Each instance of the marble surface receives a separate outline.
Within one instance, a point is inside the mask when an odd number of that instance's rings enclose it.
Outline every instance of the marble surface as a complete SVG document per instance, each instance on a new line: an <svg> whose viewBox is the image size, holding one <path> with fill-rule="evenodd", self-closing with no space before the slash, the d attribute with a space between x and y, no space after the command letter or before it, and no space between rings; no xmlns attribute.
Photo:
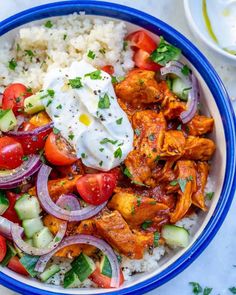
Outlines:
<svg viewBox="0 0 236 295"><path fill-rule="evenodd" d="M188 283L192 281L200 283L202 287L209 287L213 288L211 295L223 295L232 294L228 289L229 287L236 286L236 257L235 253L236 245L236 224L235 220L236 212L236 200L234 200L229 213L222 227L212 242L208 247L194 263L178 276L159 288L147 294L150 295L170 295L174 294L179 295L186 295L193 294L191 286ZM182 0L112 0L111 2L122 4L136 8L151 14L165 21L174 27L190 39L196 46L200 48L214 66L223 80L232 99L236 97L236 67L231 66L224 63L219 56L210 51L202 44L194 38L188 28L184 13ZM1 20L15 13L30 7L50 2L57 2L53 0L5 0L0 12L0 20ZM15 293L0 286L0 295L13 295ZM233 101L234 109L236 111L236 101Z"/></svg>

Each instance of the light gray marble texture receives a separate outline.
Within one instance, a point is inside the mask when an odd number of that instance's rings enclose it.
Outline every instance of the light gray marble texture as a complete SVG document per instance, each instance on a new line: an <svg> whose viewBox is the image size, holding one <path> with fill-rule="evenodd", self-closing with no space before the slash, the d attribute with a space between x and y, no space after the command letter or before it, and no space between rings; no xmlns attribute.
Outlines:
<svg viewBox="0 0 236 295"><path fill-rule="evenodd" d="M236 200L234 200L229 213L223 225L213 241L195 262L178 276L159 288L147 294L150 295L188 295L193 294L189 282L193 281L198 282L204 287L207 286L213 288L211 295L223 295L232 294L228 289L229 287L236 286L236 268L232 266L236 264ZM236 68L223 63L219 56L210 51L202 44L197 41L192 35L188 28L183 8L183 0L113 0L112 2L122 4L136 8L158 17L174 27L190 39L207 57L214 66L224 82L229 93L232 98L236 97ZM30 7L50 2L57 2L52 0L1 0L0 19L1 20L15 13ZM0 286L0 295L13 295L15 293ZM236 111L236 102L234 102L234 108Z"/></svg>

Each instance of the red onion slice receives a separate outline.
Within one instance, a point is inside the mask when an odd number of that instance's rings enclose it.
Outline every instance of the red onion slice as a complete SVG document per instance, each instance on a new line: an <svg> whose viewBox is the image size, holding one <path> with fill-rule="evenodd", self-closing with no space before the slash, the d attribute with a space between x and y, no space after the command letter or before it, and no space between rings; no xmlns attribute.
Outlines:
<svg viewBox="0 0 236 295"><path fill-rule="evenodd" d="M35 130L29 131L10 131L6 133L7 135L17 137L27 137L36 136L40 133L45 132L49 130L53 127L53 122L51 122L47 124L34 129Z"/></svg>
<svg viewBox="0 0 236 295"><path fill-rule="evenodd" d="M44 248L36 248L30 245L23 240L22 237L24 230L23 228L16 224L12 224L11 230L12 238L17 247L27 254L37 256L41 256L49 253L54 250L58 248L58 246L62 241L62 240L65 235L67 228L67 222L60 223L60 227L57 233L52 242L51 242Z"/></svg>
<svg viewBox="0 0 236 295"><path fill-rule="evenodd" d="M59 206L63 209L70 211L80 210L81 208L80 203L77 196L73 194L70 194L66 195L64 194L60 196L56 203Z"/></svg>
<svg viewBox="0 0 236 295"><path fill-rule="evenodd" d="M0 217L0 234L9 239L12 239L11 229L13 224L14 224L14 223L7 219L1 216Z"/></svg>
<svg viewBox="0 0 236 295"><path fill-rule="evenodd" d="M79 221L91 218L97 214L106 206L107 202L104 203L98 206L95 206L89 205L86 207L78 210L70 211L61 208L54 203L50 197L48 189L48 178L50 173L52 169L46 165L43 164L39 171L37 178L36 186L37 190L37 195L43 209L48 213L60 219L68 221Z"/></svg>
<svg viewBox="0 0 236 295"><path fill-rule="evenodd" d="M78 244L83 244L92 245L96 247L102 251L107 257L110 263L112 271L111 287L119 287L120 277L120 269L118 261L116 256L112 248L104 241L100 239L90 235L83 235L77 234L79 235L72 236L65 238L58 248L54 250L48 254L41 257L39 259L36 265L35 270L39 272L43 272L48 262L55 253L61 249L67 246Z"/></svg>
<svg viewBox="0 0 236 295"><path fill-rule="evenodd" d="M29 156L28 160L24 161L22 165L12 170L0 171L0 189L8 189L17 187L20 184L27 178L31 176L38 171L42 164L40 160L40 156L38 155L31 155L33 156Z"/></svg>

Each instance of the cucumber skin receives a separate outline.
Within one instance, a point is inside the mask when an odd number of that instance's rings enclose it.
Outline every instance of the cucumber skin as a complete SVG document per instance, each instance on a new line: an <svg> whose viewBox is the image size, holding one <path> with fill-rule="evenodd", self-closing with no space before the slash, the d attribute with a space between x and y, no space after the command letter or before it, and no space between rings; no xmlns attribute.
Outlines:
<svg viewBox="0 0 236 295"><path fill-rule="evenodd" d="M24 111L28 114L34 114L39 112L45 109L45 108L42 102L41 97L44 94L42 93L37 93L28 97L24 100Z"/></svg>
<svg viewBox="0 0 236 295"><path fill-rule="evenodd" d="M22 196L16 201L14 209L15 209L20 220L31 219L39 217L39 215L41 211L38 199L34 196L32 196L28 194L25 194Z"/></svg>
<svg viewBox="0 0 236 295"><path fill-rule="evenodd" d="M52 265L42 273L39 276L43 283L44 282L45 282L51 277L60 271L60 267L57 265Z"/></svg>
<svg viewBox="0 0 236 295"><path fill-rule="evenodd" d="M182 227L181 227L174 225L164 225L162 229L162 236L165 240L168 245L172 247L182 247L184 248L188 246L189 244L189 234L187 230Z"/></svg>
<svg viewBox="0 0 236 295"><path fill-rule="evenodd" d="M4 214L4 213L9 207L9 201L4 191L0 191L0 215Z"/></svg>
<svg viewBox="0 0 236 295"><path fill-rule="evenodd" d="M69 271L65 273L64 280L63 284L64 288L73 288L80 284L80 281L77 275L72 268L70 271L69 269Z"/></svg>
<svg viewBox="0 0 236 295"><path fill-rule="evenodd" d="M43 229L44 226L43 223L39 217L31 219L23 220L22 225L24 229L24 232L27 238L29 238L29 239L33 237L33 235Z"/></svg>
<svg viewBox="0 0 236 295"><path fill-rule="evenodd" d="M185 86L180 78L174 78L172 81L172 92L176 94L181 100L186 101L188 100L188 92L190 91L184 91L186 88L186 86Z"/></svg>
<svg viewBox="0 0 236 295"><path fill-rule="evenodd" d="M13 129L17 126L17 121L15 116L12 110L10 109L4 116L0 118L0 130L4 132L7 132Z"/></svg>
<svg viewBox="0 0 236 295"><path fill-rule="evenodd" d="M31 277L34 277L39 273L34 270L36 265L39 258L40 257L28 255L24 255L20 260L21 263L25 268Z"/></svg>
<svg viewBox="0 0 236 295"><path fill-rule="evenodd" d="M82 253L72 262L72 264L71 265L73 270L76 274L81 282L82 282L90 276L94 271L96 267L95 264L91 258L86 255Z"/></svg>
<svg viewBox="0 0 236 295"><path fill-rule="evenodd" d="M102 258L100 266L100 272L104 275L111 278L112 276L112 271L110 263L106 255L105 254Z"/></svg>
<svg viewBox="0 0 236 295"><path fill-rule="evenodd" d="M7 252L5 256L5 257L1 263L1 266L6 267L9 262L11 258L17 255L17 252L13 246L8 243L7 244Z"/></svg>

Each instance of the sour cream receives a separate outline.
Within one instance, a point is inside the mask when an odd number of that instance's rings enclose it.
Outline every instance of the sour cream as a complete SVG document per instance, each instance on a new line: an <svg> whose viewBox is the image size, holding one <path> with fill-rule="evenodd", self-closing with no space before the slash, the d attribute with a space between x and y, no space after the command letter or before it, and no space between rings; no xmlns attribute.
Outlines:
<svg viewBox="0 0 236 295"><path fill-rule="evenodd" d="M103 71L99 71L87 62L83 60L79 62L73 62L70 67L63 69L56 68L49 71L44 78L43 90L54 90L54 97L49 101L48 98L43 99L43 103L48 114L54 123L54 127L58 129L63 137L69 141L74 147L78 156L86 166L100 170L107 171L119 165L133 148L133 130L125 112L121 108L118 103L111 80L110 75Z"/></svg>
<svg viewBox="0 0 236 295"><path fill-rule="evenodd" d="M215 42L223 49L229 52L229 53L236 54L236 0L203 0L203 13L207 28L210 35Z"/></svg>

